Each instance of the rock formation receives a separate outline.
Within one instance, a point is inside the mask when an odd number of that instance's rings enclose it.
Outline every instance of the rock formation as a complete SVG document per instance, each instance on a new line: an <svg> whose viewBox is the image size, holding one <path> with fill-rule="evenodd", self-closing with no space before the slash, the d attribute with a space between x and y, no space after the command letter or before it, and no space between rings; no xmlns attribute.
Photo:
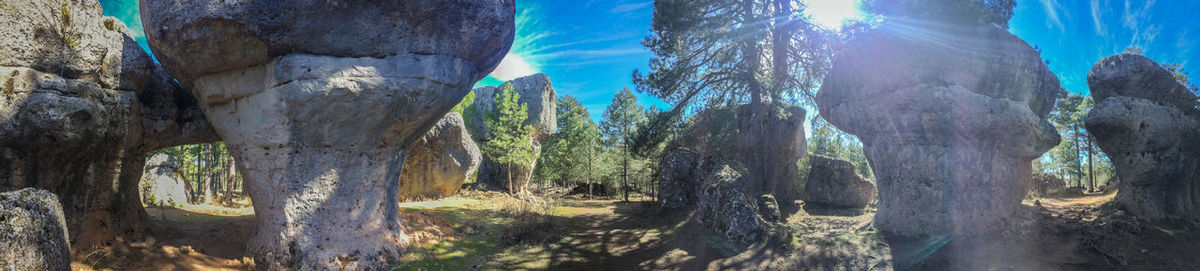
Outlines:
<svg viewBox="0 0 1200 271"><path fill-rule="evenodd" d="M745 179L741 173L728 165L721 165L705 177L705 185L698 201L696 215L703 225L734 241L745 243L756 241L763 237L766 221L759 215L756 202L745 194Z"/></svg>
<svg viewBox="0 0 1200 271"><path fill-rule="evenodd" d="M659 188L658 193L659 201L662 207L672 209L694 205L697 201L707 172L703 167L705 159L698 153L685 149L676 148L666 151L660 162L661 167L657 176Z"/></svg>
<svg viewBox="0 0 1200 271"><path fill-rule="evenodd" d="M189 190L188 186L182 178L179 169L181 165L179 161L167 154L163 153L159 153L149 158L146 164L144 172L142 176L144 183L141 192L143 202L148 205L167 206L180 206L189 202L187 196Z"/></svg>
<svg viewBox="0 0 1200 271"><path fill-rule="evenodd" d="M25 187L40 187L57 194L68 219L67 224L76 247L85 248L92 244L109 240L115 235L138 235L147 216L141 205L138 188L146 151L175 145L213 141L216 137L192 97L175 83L133 40L124 24L114 18L101 16L101 6L95 1L55 1L19 0L0 3L0 61L0 192Z"/></svg>
<svg viewBox="0 0 1200 271"><path fill-rule="evenodd" d="M512 85L519 96L519 102L527 105L528 116L524 123L535 128L533 140L536 154L540 155L540 142L555 132L557 128L556 108L557 104L557 95L548 77L542 73L514 79L500 86L485 86L474 90L476 97L468 114L468 126L472 129L472 134L478 142L482 144L486 143L490 135L484 121L485 115L494 110L495 106L495 95L500 92L502 87ZM507 179L508 173L506 168L493 162L491 158L484 154L482 165L477 176L478 181L500 187L507 187ZM512 168L513 184L515 192L524 191L531 178L536 165L536 158L534 163L530 165L519 165Z"/></svg>
<svg viewBox="0 0 1200 271"><path fill-rule="evenodd" d="M514 37L514 0L388 1L345 0L333 5L321 0L235 2L211 0L189 1L141 0L140 9L149 44L165 68L194 93L205 112L237 161L249 188L258 223L247 249L259 267L274 269L353 269L376 268L399 257L408 240L398 214L399 184L406 155L416 141L469 92L472 85L494 69L508 51Z"/></svg>
<svg viewBox="0 0 1200 271"><path fill-rule="evenodd" d="M811 167L805 185L802 199L806 202L848 208L864 208L876 197L876 186L857 173L857 169L853 164L847 161L816 155L810 155Z"/></svg>
<svg viewBox="0 0 1200 271"><path fill-rule="evenodd" d="M1200 110L1196 106L1196 97L1157 63L1141 55L1123 54L1106 58L1095 64L1087 78L1096 104L1085 119L1086 128L1097 140L1098 146L1111 158L1119 180L1115 203L1133 215L1150 219L1200 219Z"/></svg>
<svg viewBox="0 0 1200 271"><path fill-rule="evenodd" d="M33 188L27 188L15 191L0 193L0 270L70 270L70 245L68 241L68 232L63 210L56 195L47 191Z"/></svg>
<svg viewBox="0 0 1200 271"><path fill-rule="evenodd" d="M944 240L957 240L1005 227L1007 217L1016 212L1030 187L1031 161L1057 144L1060 136L1046 119L1061 88L1058 79L1049 71L1036 50L1016 36L993 26L962 26L938 23L889 21L849 42L835 60L816 99L823 117L835 126L860 138L877 178L879 203L874 225L888 236L927 237Z"/></svg>
<svg viewBox="0 0 1200 271"><path fill-rule="evenodd" d="M1038 172L1032 175L1032 179L1033 187L1030 192L1030 195L1041 197L1051 196L1063 193L1068 189L1065 182L1056 175Z"/></svg>
<svg viewBox="0 0 1200 271"><path fill-rule="evenodd" d="M407 200L439 198L449 196L458 190L467 179L475 173L481 162L481 153L469 134L462 118L458 113L451 112L438 121L433 128L417 141L408 154L400 180L400 197Z"/></svg>

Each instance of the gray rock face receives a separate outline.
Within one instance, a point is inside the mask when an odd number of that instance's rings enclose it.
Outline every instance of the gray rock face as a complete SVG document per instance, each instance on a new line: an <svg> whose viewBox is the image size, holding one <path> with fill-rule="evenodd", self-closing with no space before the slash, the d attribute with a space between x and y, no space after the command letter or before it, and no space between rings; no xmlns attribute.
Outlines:
<svg viewBox="0 0 1200 271"><path fill-rule="evenodd" d="M145 171L142 176L144 182L148 184L141 192L143 202L148 205L169 206L180 206L189 202L187 195L187 186L182 178L179 169L181 165L179 161L169 155L161 153L153 156L146 162Z"/></svg>
<svg viewBox="0 0 1200 271"><path fill-rule="evenodd" d="M803 200L807 202L840 207L855 208L864 208L875 198L876 192L875 185L865 179L857 173L857 169L851 162L817 155L809 156L812 165L805 184Z"/></svg>
<svg viewBox="0 0 1200 271"><path fill-rule="evenodd" d="M768 195L763 195L758 198L758 212L761 217L766 221L771 222L782 222L782 217L778 202L773 195L767 194Z"/></svg>
<svg viewBox="0 0 1200 271"><path fill-rule="evenodd" d="M540 157L540 141L547 138L557 130L556 108L557 104L557 95L548 77L542 73L514 79L500 86L487 86L475 89L476 98L468 117L468 122L477 141L485 143L490 135L486 128L484 116L495 109L495 95L499 93L502 86L511 85L519 96L518 102L527 105L527 118L524 124L534 127L533 145L538 150L534 152ZM517 165L510 169L495 163L485 153L478 177L479 181L516 192L524 191L536 167L536 161L530 165ZM507 182L508 174L507 170L513 170L513 186L510 190Z"/></svg>
<svg viewBox="0 0 1200 271"><path fill-rule="evenodd" d="M671 149L664 154L660 164L661 168L658 175L659 189L659 201L662 207L671 209L692 206L697 202L707 172L703 168L704 158L698 153L684 149Z"/></svg>
<svg viewBox="0 0 1200 271"><path fill-rule="evenodd" d="M59 195L71 234L91 237L96 240L73 239L80 248L119 235L140 234L146 215L141 205L138 188L145 152L162 147L216 140L215 134L189 94L174 83L129 36L129 31L120 21L110 17L101 17L101 6L95 1L59 1L20 0L0 2L0 53L0 118L0 192L25 187L41 187Z"/></svg>
<svg viewBox="0 0 1200 271"><path fill-rule="evenodd" d="M407 241L397 208L403 166L413 143L422 136L485 75L491 72L508 50L513 39L515 6L512 0L403 1L399 2L347 1L332 5L323 1L172 1L142 0L140 8L148 39L164 66L189 87L238 162L254 203L258 224L247 249L259 266L271 269L355 269L378 268L399 257Z"/></svg>
<svg viewBox="0 0 1200 271"><path fill-rule="evenodd" d="M276 57L294 54L305 54L352 58L410 55L433 55L461 59L469 78L481 78L490 72L506 54L511 46L514 29L501 20L512 16L514 8L512 0L428 0L380 2L364 0L340 1L335 4L316 0L282 1L257 0L251 1L171 1L141 0L140 8L147 36L154 51L165 67L187 85L190 81L205 75L262 65Z"/></svg>
<svg viewBox="0 0 1200 271"><path fill-rule="evenodd" d="M1059 177L1051 174L1041 173L1034 173L1032 176L1033 188L1030 192L1031 195L1041 197L1056 195L1064 192L1067 190L1066 183Z"/></svg>
<svg viewBox="0 0 1200 271"><path fill-rule="evenodd" d="M1194 106L1196 98L1156 63L1142 56L1126 54L1108 57L1096 64L1087 78L1097 104L1084 120L1088 132L1095 136L1100 147L1111 158L1120 181L1115 201L1132 215L1152 219L1200 219L1200 154L1200 113Z"/></svg>
<svg viewBox="0 0 1200 271"><path fill-rule="evenodd" d="M504 84L512 84L519 97L518 103L526 103L528 116L524 124L533 126L535 130L535 137L540 141L555 133L557 128L556 107L558 97L548 77L541 73L511 80ZM472 122L477 124L475 136L479 140L485 140L490 134L485 127L483 119L485 112L492 112L495 107L495 97L504 85L498 86L487 86L474 89L476 96L473 106L475 111L470 117Z"/></svg>
<svg viewBox="0 0 1200 271"><path fill-rule="evenodd" d="M400 197L407 200L434 199L449 196L458 190L462 185L479 167L482 157L481 153L469 134L461 116L457 113L452 112L441 118L434 127L415 143L406 160L400 182Z"/></svg>
<svg viewBox="0 0 1200 271"><path fill-rule="evenodd" d="M70 246L64 213L56 195L47 191L33 188L26 188L15 191L0 193L0 269L7 270L70 270Z"/></svg>
<svg viewBox="0 0 1200 271"><path fill-rule="evenodd" d="M1094 65L1087 78L1094 100L1097 104L1110 97L1121 96L1144 99L1178 107L1183 109L1196 107L1196 98L1186 87L1176 81L1173 74L1163 68L1157 63L1144 56L1135 54L1119 54L1104 59Z"/></svg>
<svg viewBox="0 0 1200 271"><path fill-rule="evenodd" d="M759 215L756 203L744 193L745 189L745 180L740 172L727 165L723 165L706 176L705 186L699 200L696 216L707 227L734 241L745 243L756 241L763 237L765 220Z"/></svg>
<svg viewBox="0 0 1200 271"><path fill-rule="evenodd" d="M877 228L886 234L902 236L941 236L968 237L1004 227L1006 217L1015 212L1030 188L1031 161L1060 142L1058 134L1045 118L1053 106L1056 94L1062 91L1058 81L1042 61L1037 51L1019 38L1001 29L986 26L970 27L902 23L892 21L851 41L837 58L816 98L823 117L835 126L859 137L876 174L880 200L875 220ZM932 33L945 39L910 38L911 33Z"/></svg>

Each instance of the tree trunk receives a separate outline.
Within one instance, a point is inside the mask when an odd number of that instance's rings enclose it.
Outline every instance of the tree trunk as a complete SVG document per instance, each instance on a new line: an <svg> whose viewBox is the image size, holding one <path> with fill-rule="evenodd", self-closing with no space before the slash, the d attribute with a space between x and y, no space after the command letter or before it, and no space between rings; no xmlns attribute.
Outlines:
<svg viewBox="0 0 1200 271"><path fill-rule="evenodd" d="M1088 147L1087 151L1088 153L1087 157L1088 165L1088 176L1090 184L1090 192L1096 192L1096 186L1094 174L1093 155L1094 150L1091 136L1088 136L1087 146Z"/></svg>
<svg viewBox="0 0 1200 271"><path fill-rule="evenodd" d="M628 148L624 147L624 154L622 158L623 162L622 163L622 185L624 192L624 201L629 203L629 194L628 173ZM626 142L626 146L628 145L628 142Z"/></svg>
<svg viewBox="0 0 1200 271"><path fill-rule="evenodd" d="M589 200L593 198L592 172L593 168L593 154L592 150L588 150L588 169L586 183L587 181L588 198Z"/></svg>
<svg viewBox="0 0 1200 271"><path fill-rule="evenodd" d="M772 43L773 79L771 91L771 98L773 103L779 103L781 98L781 93L788 78L788 53L789 41L792 36L792 27L793 23L791 13L791 0L774 0L775 15L772 26Z"/></svg>
<svg viewBox="0 0 1200 271"><path fill-rule="evenodd" d="M211 169L210 161L207 161L209 157L207 154L211 153L211 146L208 144L202 144L201 153L197 157L198 165L202 160L203 168L202 172L203 194L203 203L208 204L212 202L212 182L210 173Z"/></svg>
<svg viewBox="0 0 1200 271"><path fill-rule="evenodd" d="M743 40L741 49L742 53L742 58L751 60L742 61L747 65L745 77L750 79L749 89L751 96L751 102L754 104L762 104L762 94L763 88L760 82L754 78L760 69L760 58L756 40L747 38ZM742 0L744 19L743 17L743 28L756 27L762 27L757 24L758 21L755 15L754 0ZM754 29L742 29L748 33L753 33Z"/></svg>
<svg viewBox="0 0 1200 271"><path fill-rule="evenodd" d="M1081 146L1079 146L1079 131L1078 124L1073 123L1072 128L1074 133L1074 137L1073 144L1076 156L1073 162L1073 166L1075 169L1074 173L1077 186L1075 187L1083 187L1082 180L1082 169L1080 158Z"/></svg>

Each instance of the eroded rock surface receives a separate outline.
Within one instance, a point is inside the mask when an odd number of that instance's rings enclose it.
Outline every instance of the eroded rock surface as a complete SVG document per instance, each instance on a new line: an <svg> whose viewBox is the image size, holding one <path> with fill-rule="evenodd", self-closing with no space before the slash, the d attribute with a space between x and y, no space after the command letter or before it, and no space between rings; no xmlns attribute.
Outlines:
<svg viewBox="0 0 1200 271"><path fill-rule="evenodd" d="M803 201L810 203L850 208L864 208L876 197L876 186L857 173L857 169L853 164L847 161L816 155L810 155L811 167L805 183Z"/></svg>
<svg viewBox="0 0 1200 271"><path fill-rule="evenodd" d="M404 168L400 181L400 197L407 200L434 199L449 196L458 190L462 185L478 168L482 159L480 151L469 134L462 118L458 113L452 112L441 118L434 127L415 143L406 160Z"/></svg>
<svg viewBox="0 0 1200 271"><path fill-rule="evenodd" d="M486 114L493 111L495 107L495 97L506 85L512 85L519 96L518 102L527 105L527 118L523 124L534 127L534 135L532 139L536 155L540 156L540 143L556 131L557 127L556 107L558 97L548 77L543 74L534 74L509 81L500 86L487 86L474 89L476 97L472 105L472 112L467 112L468 123L476 140L482 144L486 143L490 135L486 128L484 120ZM527 165L518 165L508 168L493 162L489 155L485 154L477 177L479 181L508 189L508 170L512 170L513 181L512 188L514 192L524 192L536 166L536 158L533 164Z"/></svg>
<svg viewBox="0 0 1200 271"><path fill-rule="evenodd" d="M721 165L705 177L706 180L697 205L696 216L705 226L734 241L745 243L756 241L763 237L766 222L758 213L757 203L746 195L745 179L741 173L728 165Z"/></svg>
<svg viewBox="0 0 1200 271"><path fill-rule="evenodd" d="M1058 143L1060 137L1046 118L1061 88L1059 82L1042 61L1037 51L1022 40L1002 29L988 26L968 27L931 23L891 21L851 41L837 58L816 99L822 114L831 124L860 138L877 178L879 202L875 223L879 230L892 236L935 237L927 240L955 240L1005 227L1007 217L1016 212L1030 187L1031 161ZM926 32L941 38L927 38Z"/></svg>
<svg viewBox="0 0 1200 271"><path fill-rule="evenodd" d="M58 195L74 242L81 247L109 240L114 236L139 234L147 217L141 205L138 188L146 151L181 144L215 141L216 137L190 94L179 87L134 41L125 25L115 18L101 16L100 3L93 1L62 1L18 0L0 2L0 60L0 191L29 187L44 188Z"/></svg>
<svg viewBox="0 0 1200 271"><path fill-rule="evenodd" d="M512 45L515 8L513 0L389 1L343 1L333 5L325 1L188 1L142 0L140 7L149 42L166 69L177 76L193 93L236 159L251 192L258 224L247 248L258 266L273 269L374 269L399 258L407 241L397 208L403 164L413 145L470 90L474 83L493 70Z"/></svg>
<svg viewBox="0 0 1200 271"><path fill-rule="evenodd" d="M685 149L676 148L667 151L663 156L660 163L661 167L657 176L659 185L658 195L661 206L670 209L686 207L696 204L707 172L703 168L704 158L698 153Z"/></svg>
<svg viewBox="0 0 1200 271"><path fill-rule="evenodd" d="M1095 64L1087 78L1096 104L1085 120L1088 132L1095 136L1100 147L1110 158L1121 181L1117 183L1118 191L1115 202L1134 216L1152 219L1200 219L1200 111L1196 107L1196 97L1157 63L1141 55L1123 54L1106 58Z"/></svg>
<svg viewBox="0 0 1200 271"><path fill-rule="evenodd" d="M141 193L143 202L148 205L165 206L180 206L188 203L187 195L189 191L180 173L180 162L176 159L165 153L159 153L149 158L145 166L145 171L142 176L144 184Z"/></svg>
<svg viewBox="0 0 1200 271"><path fill-rule="evenodd" d="M70 245L68 241L68 232L63 210L56 195L47 191L33 188L27 188L15 191L0 193L0 270L70 270Z"/></svg>

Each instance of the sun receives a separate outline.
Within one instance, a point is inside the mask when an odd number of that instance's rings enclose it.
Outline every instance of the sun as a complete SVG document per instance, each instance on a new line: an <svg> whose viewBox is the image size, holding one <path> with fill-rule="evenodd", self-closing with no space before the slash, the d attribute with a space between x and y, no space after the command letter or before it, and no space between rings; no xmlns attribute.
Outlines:
<svg viewBox="0 0 1200 271"><path fill-rule="evenodd" d="M857 0L802 0L807 6L806 14L810 15L815 23L831 29L840 29L845 22L849 20L862 17L859 7L861 1Z"/></svg>

